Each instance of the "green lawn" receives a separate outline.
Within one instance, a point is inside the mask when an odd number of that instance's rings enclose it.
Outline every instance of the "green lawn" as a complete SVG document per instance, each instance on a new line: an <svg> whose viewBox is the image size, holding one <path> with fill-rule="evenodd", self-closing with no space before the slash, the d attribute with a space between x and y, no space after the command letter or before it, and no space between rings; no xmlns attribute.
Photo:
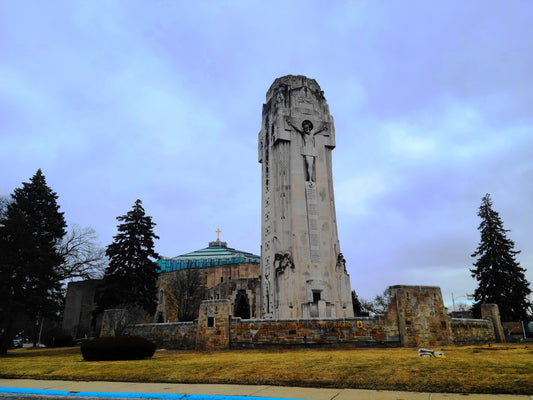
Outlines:
<svg viewBox="0 0 533 400"><path fill-rule="evenodd" d="M255 350L207 352L179 351L157 351L152 359L128 361L84 362L78 348L52 349L22 349L9 351L8 356L0 358L0 378L15 378L152 382L254 384L417 391L432 392L499 393L533 394L533 345L517 344L491 346L446 347L435 349L444 351L446 358L420 358L416 349L408 348L351 349L305 349L273 351Z"/></svg>

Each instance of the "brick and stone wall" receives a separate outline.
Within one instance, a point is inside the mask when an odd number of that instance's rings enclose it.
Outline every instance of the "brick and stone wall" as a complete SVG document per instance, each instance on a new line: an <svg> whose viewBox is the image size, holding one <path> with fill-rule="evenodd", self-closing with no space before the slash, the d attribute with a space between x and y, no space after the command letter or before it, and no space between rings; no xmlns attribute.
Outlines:
<svg viewBox="0 0 533 400"><path fill-rule="evenodd" d="M467 344L494 342L495 340L494 328L492 322L488 320L474 319L468 319L452 318L451 323L452 339L453 343L458 345Z"/></svg>
<svg viewBox="0 0 533 400"><path fill-rule="evenodd" d="M260 298L261 283L259 278L255 278L251 279L236 279L228 280L209 289L207 293L207 297L212 300L225 299L230 300L231 304L231 308L230 315L237 316L238 312L236 309L237 302L239 301L239 294L241 293L246 299L248 311L248 318L256 318L259 312L261 296Z"/></svg>
<svg viewBox="0 0 533 400"><path fill-rule="evenodd" d="M389 309L389 314L396 312L400 335L402 345L410 347L421 346L430 346L448 344L452 343L452 337L449 318L446 313L440 288L432 286L416 286L399 285L389 287L390 298Z"/></svg>
<svg viewBox="0 0 533 400"><path fill-rule="evenodd" d="M234 348L259 348L273 346L403 346L411 347L496 342L500 339L495 332L494 323L500 325L497 310L492 306L485 309L493 319L450 319L445 313L440 288L425 286L394 286L389 289L390 300L387 312L382 316L371 317L273 320L269 319L244 319L232 317L232 305L229 299L203 301L201 306L198 320L193 323L180 323L135 325L131 332L149 338L157 343L159 347L210 350Z"/></svg>
<svg viewBox="0 0 533 400"><path fill-rule="evenodd" d="M158 348L177 349L196 349L196 336L197 322L189 322L159 323L131 325L126 331L126 333L142 336L150 340L156 344Z"/></svg>
<svg viewBox="0 0 533 400"><path fill-rule="evenodd" d="M231 305L230 301L226 299L220 300L213 300L201 302L199 317L197 321L196 337L197 349L204 350L225 349L230 347L230 321Z"/></svg>
<svg viewBox="0 0 533 400"><path fill-rule="evenodd" d="M303 320L299 319L274 321L270 320L253 320L243 321L238 318L231 319L231 348L252 348L272 346L307 346L342 345L362 346L369 345L391 345L396 346L400 345L397 326L386 326L381 318L376 319L366 317L353 319L317 319Z"/></svg>
<svg viewBox="0 0 533 400"><path fill-rule="evenodd" d="M481 315L483 319L489 320L492 322L494 329L494 333L496 341L501 342L505 342L505 336L500 317L499 309L496 304L481 304Z"/></svg>

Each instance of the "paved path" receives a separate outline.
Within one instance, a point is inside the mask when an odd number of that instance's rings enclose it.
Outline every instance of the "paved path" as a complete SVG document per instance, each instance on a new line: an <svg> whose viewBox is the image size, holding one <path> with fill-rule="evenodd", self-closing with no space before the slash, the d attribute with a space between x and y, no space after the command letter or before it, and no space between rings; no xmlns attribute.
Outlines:
<svg viewBox="0 0 533 400"><path fill-rule="evenodd" d="M453 394L384 391L350 389L308 388L259 385L182 384L158 383L98 382L58 381L14 379L0 379L0 399L19 399L28 396L9 392L13 388L36 389L62 392L54 398L76 398L72 396L118 398L122 397L137 398L150 398L150 394L158 394L159 398L176 399L181 397L176 394L190 394L181 398L193 400L237 400L234 396L250 397L260 398L326 400L493 400L533 400L533 396L523 395ZM33 395L33 398L51 399L49 397L41 397Z"/></svg>

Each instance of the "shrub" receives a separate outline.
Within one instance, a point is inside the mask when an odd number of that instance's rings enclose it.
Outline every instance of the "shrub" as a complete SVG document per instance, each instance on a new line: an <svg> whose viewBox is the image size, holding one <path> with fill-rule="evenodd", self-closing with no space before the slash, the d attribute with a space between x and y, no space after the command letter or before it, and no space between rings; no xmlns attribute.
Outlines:
<svg viewBox="0 0 533 400"><path fill-rule="evenodd" d="M152 357L157 346L149 340L145 338L137 336L118 336L116 337L103 337L86 341L81 346L81 351L85 361L123 360L131 360Z"/></svg>
<svg viewBox="0 0 533 400"><path fill-rule="evenodd" d="M65 330L59 327L55 327L45 332L43 340L44 344L48 347L64 347L72 345L73 337Z"/></svg>

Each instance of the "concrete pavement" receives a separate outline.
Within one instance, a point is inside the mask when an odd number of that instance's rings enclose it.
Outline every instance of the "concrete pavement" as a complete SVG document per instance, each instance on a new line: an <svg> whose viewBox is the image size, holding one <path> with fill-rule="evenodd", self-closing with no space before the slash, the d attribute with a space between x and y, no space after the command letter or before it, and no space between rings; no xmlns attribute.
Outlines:
<svg viewBox="0 0 533 400"><path fill-rule="evenodd" d="M110 382L95 381L90 382L37 380L15 379L0 379L0 398L24 398L24 394L18 397L13 393L9 393L10 388L36 389L67 392L63 395L54 398L67 398L68 394L85 396L85 392L90 392L90 397L97 397L118 398L123 397L150 398L148 394L167 395L171 398L176 399L176 394L202 395L200 396L187 396L182 398L194 399L217 400L230 399L235 396L251 397L260 398L324 400L484 400L533 400L533 395L456 394L426 393L348 389L286 387L262 385L187 384Z"/></svg>

